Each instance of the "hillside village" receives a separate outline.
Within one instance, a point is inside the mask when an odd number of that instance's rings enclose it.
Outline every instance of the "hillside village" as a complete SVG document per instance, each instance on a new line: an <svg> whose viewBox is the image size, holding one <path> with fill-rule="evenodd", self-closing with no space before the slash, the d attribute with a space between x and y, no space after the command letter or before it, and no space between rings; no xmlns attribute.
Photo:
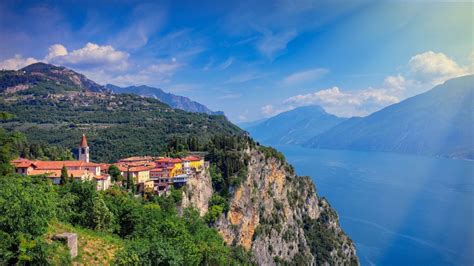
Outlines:
<svg viewBox="0 0 474 266"><path fill-rule="evenodd" d="M86 136L84 134L78 147L77 160L63 161L47 161L31 160L23 158L18 158L12 161L12 164L15 168L16 173L26 175L43 175L51 179L54 184L61 184L61 176L67 173L68 179L86 181L84 180L96 181L97 186L97 190L106 190L114 184L121 185L130 183L129 177L133 181L133 185L138 193L150 192L160 195L166 194L171 188L179 188L186 184L189 178L197 178L199 173L205 168L205 162L202 157L195 155L190 155L183 158L156 157L148 156L137 156L120 159L118 162L110 164L104 163L95 163L90 161L90 148L88 145ZM109 170L114 165L120 172L119 178L115 180Z"/></svg>

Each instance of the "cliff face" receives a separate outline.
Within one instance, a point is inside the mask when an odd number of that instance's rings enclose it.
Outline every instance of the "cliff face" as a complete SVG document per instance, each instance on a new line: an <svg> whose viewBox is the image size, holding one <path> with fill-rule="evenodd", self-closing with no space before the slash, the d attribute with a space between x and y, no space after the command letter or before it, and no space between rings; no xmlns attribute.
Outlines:
<svg viewBox="0 0 474 266"><path fill-rule="evenodd" d="M291 166L274 158L266 158L264 154L256 149L248 149L244 152L250 157L247 177L241 185L233 190L229 211L223 214L214 225L228 245L240 245L252 252L255 262L259 265L275 265L279 263L285 263L303 265L325 265L358 264L355 248L352 242L344 233L340 227L337 214L324 198L320 198L316 195L315 186L309 177L296 176ZM188 183L183 196L183 206L194 206L198 208L203 216L207 211L207 205L212 194L212 187L211 178L208 171L204 171L199 177Z"/></svg>
<svg viewBox="0 0 474 266"><path fill-rule="evenodd" d="M230 204L229 211L221 216L214 225L228 245L241 245L252 252L255 262L259 265L274 265L278 263L285 263L302 265L327 264L358 264L355 248L351 241L340 228L337 215L325 199L317 197L314 185L309 177L300 177L295 175L291 166L274 158L266 158L264 154L257 149L249 149L244 152L250 157L247 176L240 186L234 189ZM206 202L210 197L208 190L210 182L210 175L204 174L200 180L196 180L187 186L185 194L188 198L183 201L186 206L193 205L198 207L203 214L206 210ZM205 196L194 189L205 186L206 190ZM195 182L203 184L196 186Z"/></svg>
<svg viewBox="0 0 474 266"><path fill-rule="evenodd" d="M189 179L186 186L183 191L183 196L181 204L182 209L191 206L199 210L201 217L208 211L208 204L213 192L212 184L208 169L204 170L193 178Z"/></svg>

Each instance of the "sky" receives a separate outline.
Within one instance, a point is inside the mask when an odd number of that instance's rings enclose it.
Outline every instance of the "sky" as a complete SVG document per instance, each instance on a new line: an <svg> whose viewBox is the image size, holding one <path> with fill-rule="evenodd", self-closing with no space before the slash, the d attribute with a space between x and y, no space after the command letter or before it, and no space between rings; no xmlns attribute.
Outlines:
<svg viewBox="0 0 474 266"><path fill-rule="evenodd" d="M222 110L231 121L239 123L262 119L301 106L318 104L328 112L345 117L367 115L384 107L423 92L448 79L474 73L474 6L474 2L386 1L313 1L307 0L239 1L11 1L0 1L0 69L18 69L32 63L40 61L72 68L100 84L128 85L148 85L191 98L215 110Z"/></svg>

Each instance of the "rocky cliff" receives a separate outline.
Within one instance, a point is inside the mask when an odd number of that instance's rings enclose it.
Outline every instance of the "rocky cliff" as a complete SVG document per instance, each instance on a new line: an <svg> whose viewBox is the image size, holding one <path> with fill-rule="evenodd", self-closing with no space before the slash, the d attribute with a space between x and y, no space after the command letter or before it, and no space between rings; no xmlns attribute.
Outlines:
<svg viewBox="0 0 474 266"><path fill-rule="evenodd" d="M257 148L250 148L244 151L250 159L247 168L247 177L238 187L232 189L232 195L228 212L223 213L214 225L228 245L240 245L252 252L256 264L261 265L291 264L304 265L341 265L358 264L358 260L353 243L340 228L337 215L326 200L317 196L314 185L309 177L296 176L291 166L285 162L273 157L267 156ZM205 171L198 178L191 181L184 190L183 205L197 207L203 215L207 210L207 204L212 194L212 186L209 174Z"/></svg>

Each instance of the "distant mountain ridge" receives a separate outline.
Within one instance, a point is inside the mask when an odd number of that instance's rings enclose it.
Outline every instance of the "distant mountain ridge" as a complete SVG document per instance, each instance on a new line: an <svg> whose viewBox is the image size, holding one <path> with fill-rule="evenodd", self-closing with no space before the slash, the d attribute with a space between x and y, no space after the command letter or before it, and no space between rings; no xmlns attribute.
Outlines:
<svg viewBox="0 0 474 266"><path fill-rule="evenodd" d="M346 118L341 118L331 114L328 114L322 107L315 105L311 106L307 106L299 107L289 111L281 113L275 116L265 120L257 125L251 126L245 129L256 139L265 144L273 145L296 144L296 145L304 143L313 137L333 127L346 120Z"/></svg>
<svg viewBox="0 0 474 266"><path fill-rule="evenodd" d="M96 83L85 76L70 69L64 67L38 62L25 67L17 71L9 70L0 71L0 92L4 92L11 93L26 90L33 87L41 87L48 86L49 91L81 91L102 92L106 92L109 90L103 86Z"/></svg>
<svg viewBox="0 0 474 266"><path fill-rule="evenodd" d="M149 97L157 99L165 103L174 108L190 112L211 114L212 115L223 115L224 113L220 111L213 111L208 108L204 105L183 96L173 95L175 94L165 92L161 89L143 85L139 86L135 86L121 87L107 83L106 87L115 93L129 93L139 95L145 97Z"/></svg>
<svg viewBox="0 0 474 266"><path fill-rule="evenodd" d="M305 144L314 148L344 149L398 152L431 155L455 158L474 159L474 74L449 80L427 92L407 99L396 104L387 107L366 117L360 118L352 118L316 136Z"/></svg>

